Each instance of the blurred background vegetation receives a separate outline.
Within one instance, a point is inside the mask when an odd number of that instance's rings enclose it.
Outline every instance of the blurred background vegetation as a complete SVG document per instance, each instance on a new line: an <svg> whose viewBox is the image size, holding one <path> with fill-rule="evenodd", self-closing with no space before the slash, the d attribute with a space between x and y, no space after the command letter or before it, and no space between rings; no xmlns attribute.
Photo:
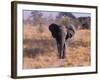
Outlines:
<svg viewBox="0 0 100 80"><path fill-rule="evenodd" d="M42 26L45 25L49 26L51 23L55 23L61 25L67 25L71 23L72 25L73 23L76 28L77 29L90 29L91 23L90 24L91 21L90 16L87 16L83 17L85 16L81 17L83 16L77 17L74 15L72 14L74 13L68 12L49 12L47 13L44 11L45 12L41 11L30 11L30 14L27 19L24 19L23 17L24 24L29 24L35 26L39 25L37 26L39 26L39 31L42 32L43 32L43 30ZM23 13L25 14L24 11ZM52 13L54 14L49 14Z"/></svg>

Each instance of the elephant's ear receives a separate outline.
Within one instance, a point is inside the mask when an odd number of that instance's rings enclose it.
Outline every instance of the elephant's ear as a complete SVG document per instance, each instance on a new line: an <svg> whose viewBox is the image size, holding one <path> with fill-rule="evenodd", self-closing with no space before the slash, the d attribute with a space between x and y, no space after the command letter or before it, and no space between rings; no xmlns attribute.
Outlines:
<svg viewBox="0 0 100 80"><path fill-rule="evenodd" d="M67 30L66 41L68 38L72 38L75 34L76 30L74 25L71 24L68 28Z"/></svg>
<svg viewBox="0 0 100 80"><path fill-rule="evenodd" d="M54 38L57 38L59 30L59 26L56 24L53 23L49 25L49 29L51 33Z"/></svg>

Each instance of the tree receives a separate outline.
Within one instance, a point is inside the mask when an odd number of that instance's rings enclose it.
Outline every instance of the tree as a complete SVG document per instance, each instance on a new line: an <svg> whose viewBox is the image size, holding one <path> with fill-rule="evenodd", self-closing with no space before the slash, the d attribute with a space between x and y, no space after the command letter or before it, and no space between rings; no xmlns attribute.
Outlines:
<svg viewBox="0 0 100 80"><path fill-rule="evenodd" d="M39 12L37 11L33 11L31 12L31 16L33 23L33 25L37 25L38 20L38 16Z"/></svg>
<svg viewBox="0 0 100 80"><path fill-rule="evenodd" d="M79 17L78 19L80 22L83 30L84 29L90 29L91 23L91 18L89 17Z"/></svg>
<svg viewBox="0 0 100 80"><path fill-rule="evenodd" d="M33 20L33 24L35 25L39 25L39 29L38 27L39 32L43 32L42 24L43 25L44 24L44 20L42 12L38 11L32 11L31 14L31 16Z"/></svg>
<svg viewBox="0 0 100 80"><path fill-rule="evenodd" d="M59 12L59 15L58 15L60 19L62 16L67 16L73 19L77 19L76 18L71 12Z"/></svg>
<svg viewBox="0 0 100 80"><path fill-rule="evenodd" d="M70 17L66 16L62 16L59 21L59 24L63 26L69 25L71 21L70 22Z"/></svg>
<svg viewBox="0 0 100 80"><path fill-rule="evenodd" d="M61 16L63 15L60 15L56 17L56 23L62 26L65 26L70 24L70 17L69 17L65 15Z"/></svg>
<svg viewBox="0 0 100 80"><path fill-rule="evenodd" d="M79 22L77 18L70 12L59 12L58 17L57 15L56 20L57 24L64 25L65 26L71 24L72 24L76 27L74 28L78 28L79 24Z"/></svg>
<svg viewBox="0 0 100 80"><path fill-rule="evenodd" d="M44 19L42 13L41 13L39 14L38 15L38 20L39 28L39 32L41 32L41 34L44 30L43 27Z"/></svg>
<svg viewBox="0 0 100 80"><path fill-rule="evenodd" d="M51 14L47 17L48 21L47 19L48 23L49 24L56 22L55 21L52 15Z"/></svg>

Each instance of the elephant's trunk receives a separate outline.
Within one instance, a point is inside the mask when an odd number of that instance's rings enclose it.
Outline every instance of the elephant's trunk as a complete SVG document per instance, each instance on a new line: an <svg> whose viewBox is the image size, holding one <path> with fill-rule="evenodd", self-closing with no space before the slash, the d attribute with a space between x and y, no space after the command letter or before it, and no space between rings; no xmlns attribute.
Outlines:
<svg viewBox="0 0 100 80"><path fill-rule="evenodd" d="M60 27L61 31L61 37L60 50L60 57L63 58L65 57L65 54L66 50L65 52L66 48L65 40L67 33L67 31L65 26L62 26Z"/></svg>

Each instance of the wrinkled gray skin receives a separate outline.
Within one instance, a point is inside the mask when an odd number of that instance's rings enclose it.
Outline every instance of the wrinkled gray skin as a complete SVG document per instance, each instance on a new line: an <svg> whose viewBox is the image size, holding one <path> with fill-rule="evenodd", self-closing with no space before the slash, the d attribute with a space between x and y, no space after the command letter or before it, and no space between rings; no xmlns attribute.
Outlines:
<svg viewBox="0 0 100 80"><path fill-rule="evenodd" d="M75 33L75 27L71 24L68 26L60 26L56 24L54 24L54 23L50 25L49 28L50 31L53 37L53 39L54 37L57 43L57 45L59 56L60 59L64 59L65 58L66 50L66 43L68 39L73 37Z"/></svg>

